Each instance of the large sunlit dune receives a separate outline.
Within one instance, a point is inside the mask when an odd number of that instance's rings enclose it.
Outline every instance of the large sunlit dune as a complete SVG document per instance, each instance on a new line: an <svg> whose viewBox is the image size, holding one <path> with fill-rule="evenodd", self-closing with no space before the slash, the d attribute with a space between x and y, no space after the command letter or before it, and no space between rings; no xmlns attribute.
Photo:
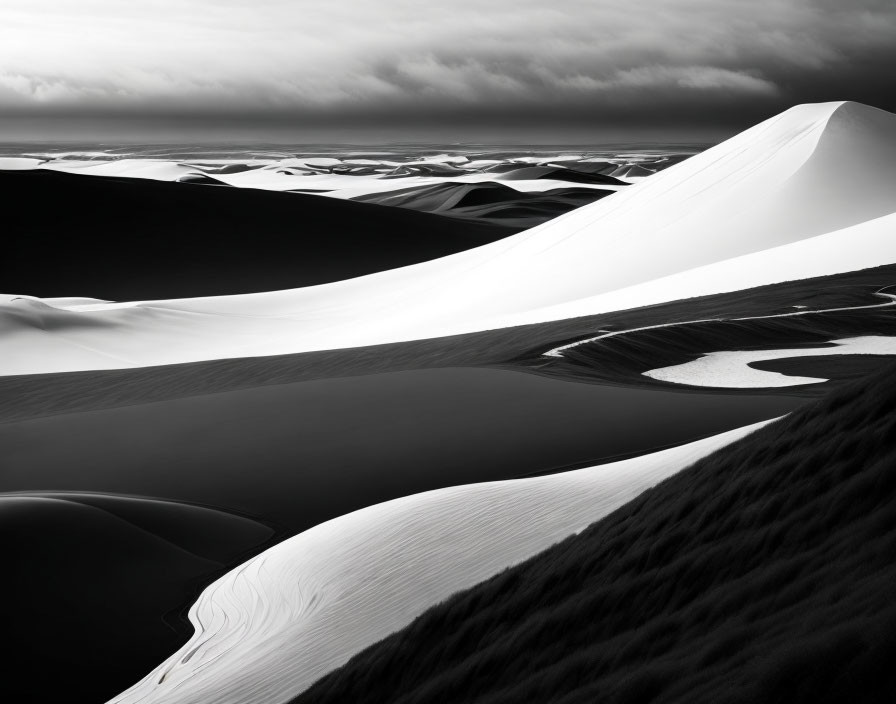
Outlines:
<svg viewBox="0 0 896 704"><path fill-rule="evenodd" d="M721 144L604 199L504 240L434 261L326 285L258 294L135 303L52 306L26 297L3 297L0 307L3 352L1 374L126 367L339 348L441 336L586 315L896 262L896 238L892 237L896 207L896 115L851 102L799 105Z"/></svg>
<svg viewBox="0 0 896 704"><path fill-rule="evenodd" d="M190 641L137 684L112 701L118 704L210 702L221 704L275 704L286 701L366 647L405 626L431 606L535 554L610 513L658 482L766 424L758 423L675 448L611 464L536 478L467 485L418 494L365 508L314 527L263 552L208 586L189 612L196 631Z"/></svg>

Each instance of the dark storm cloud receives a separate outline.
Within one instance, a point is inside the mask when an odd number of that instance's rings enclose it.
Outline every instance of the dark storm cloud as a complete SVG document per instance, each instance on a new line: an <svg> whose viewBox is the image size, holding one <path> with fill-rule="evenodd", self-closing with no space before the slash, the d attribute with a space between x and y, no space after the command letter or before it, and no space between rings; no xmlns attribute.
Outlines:
<svg viewBox="0 0 896 704"><path fill-rule="evenodd" d="M319 125L409 124L572 125L595 124L747 124L798 102L853 99L896 110L890 67L896 62L896 3L886 0L644 0L637 3L597 0L508 0L436 2L409 0L318 2L303 0L153 0L125 4L110 0L6 0L0 10L0 112L9 117L136 117L188 123L273 123Z"/></svg>

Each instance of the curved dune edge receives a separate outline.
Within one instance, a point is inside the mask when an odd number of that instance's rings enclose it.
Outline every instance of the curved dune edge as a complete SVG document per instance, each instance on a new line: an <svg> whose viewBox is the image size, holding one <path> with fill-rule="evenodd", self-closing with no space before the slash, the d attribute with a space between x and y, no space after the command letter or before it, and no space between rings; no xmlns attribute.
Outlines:
<svg viewBox="0 0 896 704"><path fill-rule="evenodd" d="M783 387L826 382L828 379L788 375L754 368L748 365L755 362L802 357L811 357L841 355L896 355L896 337L878 336L864 336L832 340L828 343L834 347L821 347L763 350L729 351L711 352L695 360L681 364L649 370L643 375L660 381L697 386L724 388L762 388Z"/></svg>
<svg viewBox="0 0 896 704"><path fill-rule="evenodd" d="M213 508L176 501L111 493L27 490L0 493L0 540L4 561L2 593L6 608L3 621L4 639L15 646L4 649L4 702L101 702L124 689L189 639L190 631L180 618L180 609L195 598L197 588L270 543L275 530L249 518Z"/></svg>
<svg viewBox="0 0 896 704"><path fill-rule="evenodd" d="M595 314L896 262L896 238L892 237L896 204L896 115L850 102L800 105L620 192L521 233L481 247L425 263L325 285L256 294L118 304L73 305L56 314L37 310L34 301L0 301L0 326L5 330L0 375L117 368L342 348L437 337Z"/></svg>
<svg viewBox="0 0 896 704"><path fill-rule="evenodd" d="M107 492L43 490L0 491L0 511L5 506L23 502L64 503L99 511L191 555L227 564L250 549L269 541L274 534L274 529L251 518L218 508L175 500Z"/></svg>
<svg viewBox="0 0 896 704"><path fill-rule="evenodd" d="M361 650L411 622L427 608L539 552L605 516L656 483L772 421L767 421L645 456L591 468L542 477L460 486L414 495L375 505L324 523L279 544L223 576L205 590L188 614L196 632L188 643L137 684L114 699L115 704L213 701L222 704L272 704L289 700Z"/></svg>
<svg viewBox="0 0 896 704"><path fill-rule="evenodd" d="M821 704L888 702L893 699L896 622L894 542L895 538L896 365L889 364L669 478L579 534L435 606L404 629L375 644L292 700L289 704L390 704L551 702L555 704L774 702Z"/></svg>

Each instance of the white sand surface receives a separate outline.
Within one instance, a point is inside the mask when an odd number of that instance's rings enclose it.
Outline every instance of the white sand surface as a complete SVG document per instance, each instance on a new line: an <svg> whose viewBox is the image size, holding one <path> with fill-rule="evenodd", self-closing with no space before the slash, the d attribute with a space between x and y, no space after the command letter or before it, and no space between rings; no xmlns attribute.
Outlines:
<svg viewBox="0 0 896 704"><path fill-rule="evenodd" d="M828 379L788 375L749 367L751 363L769 360L839 355L896 355L896 337L884 336L864 336L834 340L829 343L835 347L821 347L761 350L712 352L690 362L646 371L644 375L661 381L707 387L742 388L762 388L783 387L826 382Z"/></svg>
<svg viewBox="0 0 896 704"><path fill-rule="evenodd" d="M598 190L619 190L625 186L581 183L552 179L506 180L503 173L479 172L475 169L493 162L469 162L465 157L441 155L404 162L387 160L318 158L192 160L180 162L166 159L138 158L92 158L88 159L0 157L0 170L25 170L40 169L84 175L136 178L166 181L186 180L207 175L230 186L279 191L314 191L326 196L345 199L371 194L449 182L461 183L500 182L520 192L539 192L559 188L588 188ZM405 167L440 164L459 165L466 169L454 175L387 177L391 171ZM359 175L321 171L333 166L381 167L374 173ZM572 157L536 159L533 163L526 156L510 160L521 167L536 163L568 160ZM217 173L216 168L234 164L246 165L246 170L229 173Z"/></svg>
<svg viewBox="0 0 896 704"><path fill-rule="evenodd" d="M35 300L0 298L0 374L139 366L231 357L269 355L419 339L569 318L796 279L833 274L896 262L896 115L852 102L799 105L721 144L608 197L502 241L433 261L327 285L257 294L117 304L71 306L60 312Z"/></svg>
<svg viewBox="0 0 896 704"><path fill-rule="evenodd" d="M11 171L24 170L32 170L38 168L42 164L42 159L22 157L0 157L0 170L7 170Z"/></svg>
<svg viewBox="0 0 896 704"><path fill-rule="evenodd" d="M105 160L55 160L39 165L43 169L75 174L139 178L168 181L175 181L186 176L195 176L204 174L202 170L183 164L166 160L146 159L129 159Z"/></svg>
<svg viewBox="0 0 896 704"><path fill-rule="evenodd" d="M74 308L79 306L105 304L111 302L106 300L86 297L60 297L58 298L44 298L39 300L49 306L61 309Z"/></svg>
<svg viewBox="0 0 896 704"><path fill-rule="evenodd" d="M204 590L188 614L196 630L189 642L136 685L111 701L121 704L214 702L218 704L277 704L289 700L356 653L402 627L431 606L539 552L612 512L650 487L701 458L766 424L760 423L661 452L591 468L535 478L467 485L427 492L375 505L324 523L278 544L223 576Z"/></svg>

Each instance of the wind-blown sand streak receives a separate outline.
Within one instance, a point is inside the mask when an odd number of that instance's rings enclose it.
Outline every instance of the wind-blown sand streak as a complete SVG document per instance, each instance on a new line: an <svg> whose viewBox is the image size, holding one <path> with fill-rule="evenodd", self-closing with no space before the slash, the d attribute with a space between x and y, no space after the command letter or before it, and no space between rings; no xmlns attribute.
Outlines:
<svg viewBox="0 0 896 704"><path fill-rule="evenodd" d="M364 648L404 626L430 606L542 550L598 520L658 482L707 455L765 425L760 423L651 455L582 470L529 479L468 485L424 493L378 504L316 526L262 553L209 586L189 612L196 631L191 641L132 688L112 700L117 704L178 703L212 701L222 704L273 704L286 701Z"/></svg>

